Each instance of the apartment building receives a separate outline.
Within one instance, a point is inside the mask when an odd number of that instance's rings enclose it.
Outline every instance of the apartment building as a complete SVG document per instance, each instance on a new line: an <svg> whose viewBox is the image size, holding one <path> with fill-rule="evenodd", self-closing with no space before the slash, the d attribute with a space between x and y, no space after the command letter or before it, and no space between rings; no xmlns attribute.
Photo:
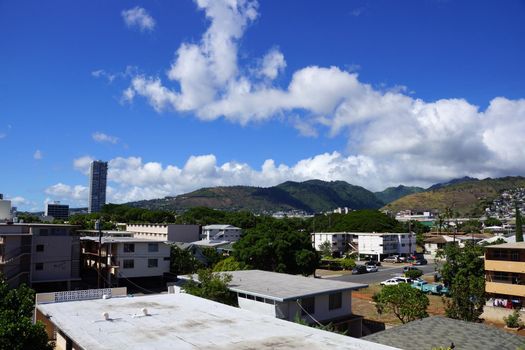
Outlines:
<svg viewBox="0 0 525 350"><path fill-rule="evenodd" d="M55 342L55 350L76 349L125 349L129 350L142 349L256 349L267 350L280 348L295 349L361 349L378 350L397 349L391 347L283 320L256 312L245 310L187 294L157 294L131 297L124 291L109 288L102 290L87 290L64 293L53 293L46 295L37 295L37 304L35 308L35 318L44 323L49 338Z"/></svg>
<svg viewBox="0 0 525 350"><path fill-rule="evenodd" d="M2 193L1 195L0 193L0 222L9 221L11 218L11 201L9 200L5 200Z"/></svg>
<svg viewBox="0 0 525 350"><path fill-rule="evenodd" d="M322 250L322 246L326 241L331 245L332 255L336 256L340 256L346 252L357 251L357 237L353 233L345 232L324 232L320 233L311 233L313 247L320 252Z"/></svg>
<svg viewBox="0 0 525 350"><path fill-rule="evenodd" d="M133 233L134 238L151 239L173 242L191 242L198 241L200 238L201 230L199 225L162 224L128 224L125 231Z"/></svg>
<svg viewBox="0 0 525 350"><path fill-rule="evenodd" d="M371 257L377 260L381 260L387 256L393 254L406 256L414 253L416 249L416 238L415 233L387 233L365 232L334 232L330 233L312 233L312 244L315 249L321 251L321 245L325 242L329 242L332 247L332 251L334 255L341 255L347 252L353 252L357 253L359 257Z"/></svg>
<svg viewBox="0 0 525 350"><path fill-rule="evenodd" d="M139 238L120 235L122 236L104 236L100 239L99 237L89 236L81 237L82 259L82 266L85 271L99 273L100 271L101 284L107 286L119 286L124 280L140 278L145 279L162 279L165 273L170 272L170 247L164 240ZM98 270L98 264L100 264L100 270ZM101 241L101 246L99 243L99 238Z"/></svg>
<svg viewBox="0 0 525 350"><path fill-rule="evenodd" d="M201 239L211 241L220 241L235 242L239 240L242 233L242 229L231 225L220 225L214 224L216 225L211 225L203 226L202 229Z"/></svg>
<svg viewBox="0 0 525 350"><path fill-rule="evenodd" d="M75 226L67 225L35 224L0 224L0 270L10 287L16 287L23 282L38 290L59 289L71 289L76 282L80 281L79 270L80 256L80 245Z"/></svg>
<svg viewBox="0 0 525 350"><path fill-rule="evenodd" d="M45 216L50 216L54 218L54 219L58 219L67 220L69 217L69 205L63 204L58 203L60 202L55 202L53 203L47 203L46 205L45 212Z"/></svg>
<svg viewBox="0 0 525 350"><path fill-rule="evenodd" d="M348 282L312 278L294 275L258 270L242 270L240 271L229 271L225 274L232 275L228 288L237 295L239 308L249 310L261 315L266 315L293 322L299 318L310 324L315 324L319 322L325 324L331 323L354 337L362 337L362 316L352 314L352 291L368 287L368 285ZM168 287L170 293L181 293L181 287L191 276L178 276L181 280L177 285Z"/></svg>
<svg viewBox="0 0 525 350"><path fill-rule="evenodd" d="M525 242L517 242L515 243L507 243L496 245L486 247L485 260L485 274L486 278L485 289L488 297L488 301L484 311L483 317L487 319L496 319L501 322L503 316L510 314L513 309L521 309L525 317Z"/></svg>
<svg viewBox="0 0 525 350"><path fill-rule="evenodd" d="M106 203L107 172L108 168L108 163L101 161L93 161L90 166L89 181L89 189L88 208L88 212L91 213L99 212Z"/></svg>

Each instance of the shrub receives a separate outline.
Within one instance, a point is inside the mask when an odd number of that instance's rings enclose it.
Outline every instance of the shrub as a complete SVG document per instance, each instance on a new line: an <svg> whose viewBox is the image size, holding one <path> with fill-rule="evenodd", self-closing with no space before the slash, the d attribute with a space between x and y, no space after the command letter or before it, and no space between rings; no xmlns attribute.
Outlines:
<svg viewBox="0 0 525 350"><path fill-rule="evenodd" d="M339 260L340 266L345 270L349 270L353 269L356 265L355 260L350 258L344 258Z"/></svg>
<svg viewBox="0 0 525 350"><path fill-rule="evenodd" d="M515 309L512 314L506 317L504 317L504 321L507 327L512 328L519 328L523 325L520 319L520 312L516 309Z"/></svg>
<svg viewBox="0 0 525 350"><path fill-rule="evenodd" d="M405 274L405 276L410 278L412 279L416 279L422 276L424 272L418 269L413 269L408 271Z"/></svg>

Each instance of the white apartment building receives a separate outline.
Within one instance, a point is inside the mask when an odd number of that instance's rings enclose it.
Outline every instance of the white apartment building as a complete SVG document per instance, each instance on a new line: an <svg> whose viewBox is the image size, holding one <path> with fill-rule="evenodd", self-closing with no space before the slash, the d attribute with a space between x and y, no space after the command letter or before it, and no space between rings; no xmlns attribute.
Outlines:
<svg viewBox="0 0 525 350"><path fill-rule="evenodd" d="M325 324L330 323L340 326L345 325L350 335L360 337L362 330L362 317L352 314L351 295L352 291L368 287L368 284L362 284L324 279L320 279L295 275L258 270L225 271L224 273L233 276L228 288L237 294L239 307L256 313L260 315L265 315L293 322L298 317L310 324L320 322ZM174 286L168 290L175 293L180 292L180 287ZM183 280L188 280L191 276L178 276Z"/></svg>
<svg viewBox="0 0 525 350"><path fill-rule="evenodd" d="M378 260L392 254L403 255L413 254L416 249L416 238L415 233L384 233L344 232L331 232L329 233L312 233L312 245L317 251L321 251L321 245L325 242L329 242L332 246L332 251L334 255L341 255L346 252L356 252L361 256L377 257Z"/></svg>
<svg viewBox="0 0 525 350"><path fill-rule="evenodd" d="M324 232L322 233L311 233L312 243L313 247L318 251L321 251L321 248L324 243L327 242L331 245L332 249L332 254L338 256L342 255L346 252L357 251L357 237L353 233L347 232Z"/></svg>
<svg viewBox="0 0 525 350"><path fill-rule="evenodd" d="M235 242L239 240L242 233L242 229L231 225L220 225L217 224L213 225L202 226L202 230L201 239L211 241L222 241Z"/></svg>
<svg viewBox="0 0 525 350"><path fill-rule="evenodd" d="M80 251L79 237L76 233L76 227L68 225L33 224L0 224L0 270L10 287L16 287L22 283L26 283L35 289L40 290L51 288L71 289L73 283L79 281Z"/></svg>
<svg viewBox="0 0 525 350"><path fill-rule="evenodd" d="M113 236L103 236L101 240L100 253L99 257L99 237L91 236L89 237L81 237L82 255L82 259L83 267L87 269L97 269L97 265L100 260L100 273L105 280L105 284L118 285L121 278L139 278L162 277L170 271L170 246L163 240L148 239L131 237Z"/></svg>
<svg viewBox="0 0 525 350"><path fill-rule="evenodd" d="M378 233L372 232L374 233L353 233L358 236L358 250L359 256L363 256L377 257L377 260L381 260L389 255L400 255L405 256L413 254L416 252L416 237L415 233Z"/></svg>
<svg viewBox="0 0 525 350"><path fill-rule="evenodd" d="M11 220L11 202L10 200L6 200L3 198L3 194L0 194L0 222L8 221Z"/></svg>
<svg viewBox="0 0 525 350"><path fill-rule="evenodd" d="M200 234L201 230L199 225L162 224L126 224L126 231L131 232L135 238L150 239L167 241L172 242L192 242L200 240Z"/></svg>

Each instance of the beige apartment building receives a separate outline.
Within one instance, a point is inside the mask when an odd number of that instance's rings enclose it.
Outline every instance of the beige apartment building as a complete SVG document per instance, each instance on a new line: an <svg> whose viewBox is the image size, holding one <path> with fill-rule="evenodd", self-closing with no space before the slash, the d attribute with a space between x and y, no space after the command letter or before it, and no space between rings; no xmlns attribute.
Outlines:
<svg viewBox="0 0 525 350"><path fill-rule="evenodd" d="M511 313L513 309L519 309L525 314L525 242L517 242L515 243L508 243L490 246L487 246L485 256L485 269L486 283L485 288L488 299L485 309L484 318L497 321L501 321L504 316Z"/></svg>
<svg viewBox="0 0 525 350"><path fill-rule="evenodd" d="M61 289L72 289L72 283L80 281L79 273L80 261L80 245L75 226L67 225L34 224L2 223L0 227L0 272L11 287L16 287L23 283L41 291Z"/></svg>

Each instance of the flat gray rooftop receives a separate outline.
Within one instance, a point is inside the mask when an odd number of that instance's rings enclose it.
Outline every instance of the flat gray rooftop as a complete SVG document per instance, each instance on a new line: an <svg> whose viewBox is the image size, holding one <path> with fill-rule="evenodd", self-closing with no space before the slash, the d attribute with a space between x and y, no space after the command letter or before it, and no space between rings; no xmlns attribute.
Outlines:
<svg viewBox="0 0 525 350"><path fill-rule="evenodd" d="M511 334L499 329L478 323L468 322L438 316L434 316L419 320L413 321L401 326L395 327L361 338L367 340L382 344L401 348L402 349L429 349L442 347L447 348L454 342L455 349L468 350L503 350L510 349L514 350L523 348L525 345L525 337Z"/></svg>
<svg viewBox="0 0 525 350"><path fill-rule="evenodd" d="M158 350L169 349L226 349L230 350L239 349L356 349L385 350L394 348L305 326L218 303L186 294L161 294L137 297L127 297L43 304L37 306L58 328L82 348L91 350L104 349L154 349ZM109 322L103 319L103 312L109 313ZM143 316L141 309L147 308L149 316Z"/></svg>
<svg viewBox="0 0 525 350"><path fill-rule="evenodd" d="M123 237L103 236L102 239L102 244L111 243L164 243L167 241L160 239L135 238L133 237ZM85 237L80 237L80 240L84 240L88 241L99 242L99 237L93 236L83 236Z"/></svg>
<svg viewBox="0 0 525 350"><path fill-rule="evenodd" d="M354 290L368 287L368 284L362 284L301 276L258 270L242 270L238 271L234 271L222 272L232 276L232 281L228 284L231 291L248 294L282 302L310 296L334 292ZM187 280L190 276L178 276Z"/></svg>

